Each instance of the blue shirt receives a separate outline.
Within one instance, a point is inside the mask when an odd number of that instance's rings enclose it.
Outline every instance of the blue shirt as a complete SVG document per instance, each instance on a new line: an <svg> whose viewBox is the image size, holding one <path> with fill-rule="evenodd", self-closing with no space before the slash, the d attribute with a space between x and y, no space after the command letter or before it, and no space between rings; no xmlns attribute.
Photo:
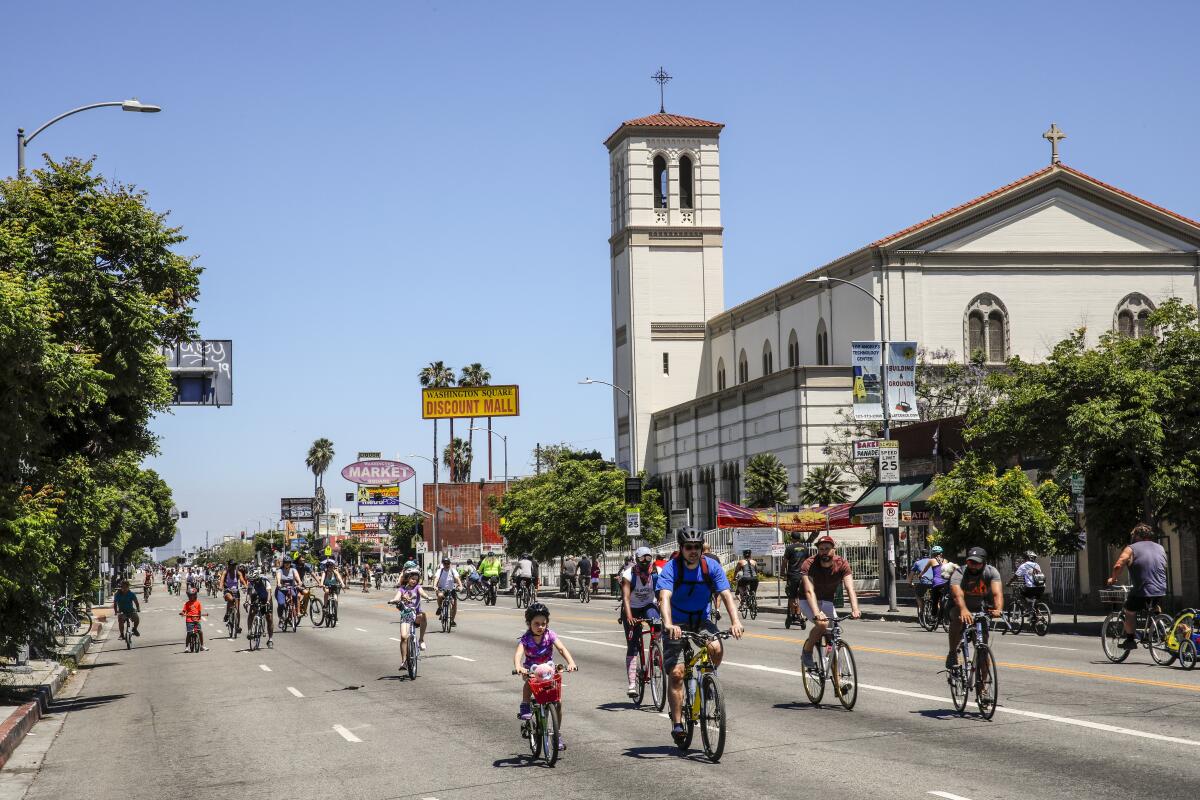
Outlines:
<svg viewBox="0 0 1200 800"><path fill-rule="evenodd" d="M709 571L709 581L707 586L700 564L692 569L683 568L681 577L676 575L676 566L683 559L671 559L664 565L657 578L657 589L672 592L671 603L673 621L677 624L708 620L710 611L712 594L730 590L730 584L718 561L705 555Z"/></svg>
<svg viewBox="0 0 1200 800"><path fill-rule="evenodd" d="M924 568L929 562L930 558L922 558L915 562L912 567L911 572L917 575L916 583L920 585L932 585L934 581L933 576L933 569L923 575L920 574Z"/></svg>

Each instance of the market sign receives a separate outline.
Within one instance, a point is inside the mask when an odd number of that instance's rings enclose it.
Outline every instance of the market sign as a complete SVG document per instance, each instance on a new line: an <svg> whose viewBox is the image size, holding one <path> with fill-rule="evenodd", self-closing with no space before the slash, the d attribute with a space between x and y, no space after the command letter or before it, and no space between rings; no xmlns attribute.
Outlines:
<svg viewBox="0 0 1200 800"><path fill-rule="evenodd" d="M430 388L422 388L422 418L427 419L451 419L455 418L519 416L519 387L515 385L499 386Z"/></svg>
<svg viewBox="0 0 1200 800"><path fill-rule="evenodd" d="M354 462L341 470L341 476L350 482L361 485L378 486L384 486L402 483L415 475L413 468L403 462L379 459Z"/></svg>
<svg viewBox="0 0 1200 800"><path fill-rule="evenodd" d="M381 486L365 485L360 485L357 490L356 503L361 506L399 506L399 486L394 484Z"/></svg>

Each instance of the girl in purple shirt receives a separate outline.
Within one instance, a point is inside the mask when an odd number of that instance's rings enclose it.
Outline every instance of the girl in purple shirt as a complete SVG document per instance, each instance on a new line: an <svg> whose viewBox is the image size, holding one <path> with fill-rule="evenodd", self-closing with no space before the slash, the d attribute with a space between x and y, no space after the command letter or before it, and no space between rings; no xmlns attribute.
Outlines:
<svg viewBox="0 0 1200 800"><path fill-rule="evenodd" d="M527 677L531 672L553 674L554 666L553 656L556 649L566 662L568 671L575 671L577 667L570 653L553 631L548 628L550 611L544 604L536 602L527 608L525 615L528 629L519 639L514 656L514 668L523 680L523 688L518 717L527 721L532 715L530 704L531 693ZM561 727L561 702L558 711ZM560 750L565 748L560 735Z"/></svg>
<svg viewBox="0 0 1200 800"><path fill-rule="evenodd" d="M397 587L396 593L391 603L396 605L401 614L400 650L402 666L407 660L407 650L410 625L418 625L420 632L419 640L421 651L426 649L425 637L427 625L426 615L421 607L421 599L429 600L433 598L425 594L419 583L420 572L410 571L405 573Z"/></svg>

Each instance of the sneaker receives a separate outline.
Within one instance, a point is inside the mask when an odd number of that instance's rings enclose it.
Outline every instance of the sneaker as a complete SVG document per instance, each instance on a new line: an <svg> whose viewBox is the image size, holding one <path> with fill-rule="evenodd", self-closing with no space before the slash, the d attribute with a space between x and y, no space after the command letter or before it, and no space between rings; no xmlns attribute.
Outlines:
<svg viewBox="0 0 1200 800"><path fill-rule="evenodd" d="M808 652L802 652L802 662L805 669L812 671L816 669L815 661L812 653Z"/></svg>
<svg viewBox="0 0 1200 800"><path fill-rule="evenodd" d="M140 637L140 633L139 631L135 629L132 634L136 637Z"/></svg>
<svg viewBox="0 0 1200 800"><path fill-rule="evenodd" d="M206 652L210 650L209 649L207 646L202 646L200 650Z"/></svg>
<svg viewBox="0 0 1200 800"><path fill-rule="evenodd" d="M567 750L566 745L564 740L560 737L557 750L561 752Z"/></svg>
<svg viewBox="0 0 1200 800"><path fill-rule="evenodd" d="M944 662L947 669L953 669L957 667L958 661L958 656L957 651L948 654Z"/></svg>
<svg viewBox="0 0 1200 800"><path fill-rule="evenodd" d="M671 734L677 746L683 747L683 741L686 737L684 726L680 723L676 723L672 725Z"/></svg>
<svg viewBox="0 0 1200 800"><path fill-rule="evenodd" d="M638 685L634 682L630 682L627 689L627 695L632 698L636 698L638 691Z"/></svg>
<svg viewBox="0 0 1200 800"><path fill-rule="evenodd" d="M1137 642L1135 636L1127 636L1120 644L1120 649L1127 651L1135 650L1137 647Z"/></svg>
<svg viewBox="0 0 1200 800"><path fill-rule="evenodd" d="M451 626L452 628L457 626L457 622L452 620L451 622Z"/></svg>
<svg viewBox="0 0 1200 800"><path fill-rule="evenodd" d="M521 703L519 707L518 718L523 721L527 721L532 718L532 714L530 706L528 703Z"/></svg>
<svg viewBox="0 0 1200 800"><path fill-rule="evenodd" d="M420 648L423 652L427 649L426 642L422 641L420 643Z"/></svg>

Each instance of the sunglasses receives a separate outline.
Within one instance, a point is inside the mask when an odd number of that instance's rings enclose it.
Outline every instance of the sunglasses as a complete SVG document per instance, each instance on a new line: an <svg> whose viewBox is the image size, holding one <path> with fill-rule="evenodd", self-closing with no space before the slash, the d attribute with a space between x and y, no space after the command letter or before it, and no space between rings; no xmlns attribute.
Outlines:
<svg viewBox="0 0 1200 800"><path fill-rule="evenodd" d="M702 545L698 543L685 543L681 549L688 550L697 550L702 548Z"/></svg>

